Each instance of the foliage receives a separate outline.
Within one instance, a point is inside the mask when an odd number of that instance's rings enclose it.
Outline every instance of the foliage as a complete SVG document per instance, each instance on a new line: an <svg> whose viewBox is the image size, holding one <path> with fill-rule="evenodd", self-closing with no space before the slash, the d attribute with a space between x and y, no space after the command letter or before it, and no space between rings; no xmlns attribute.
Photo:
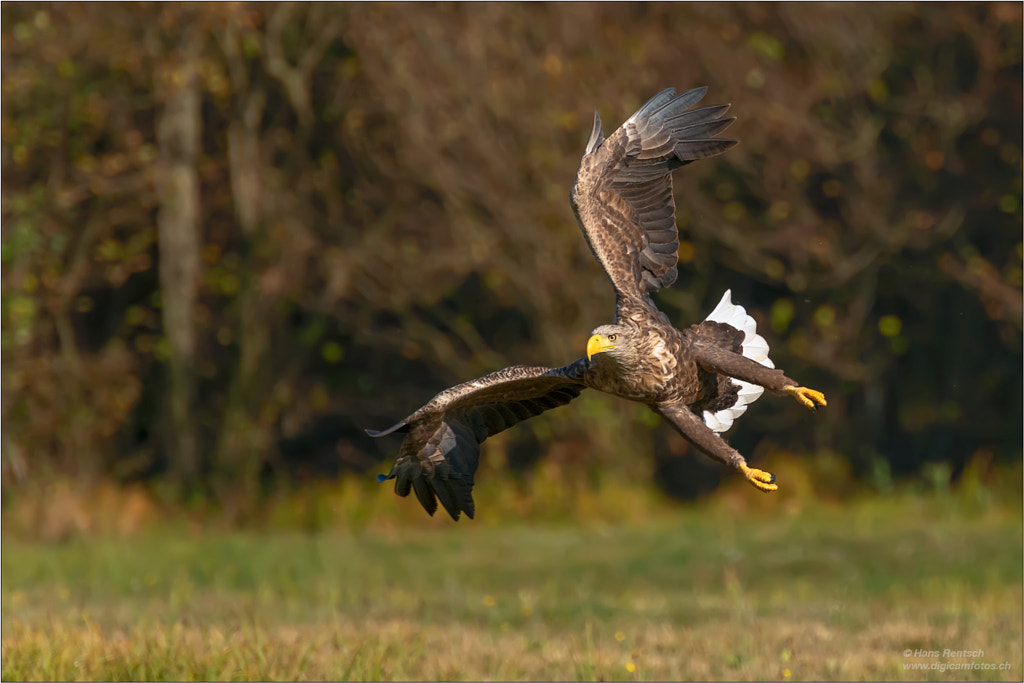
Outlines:
<svg viewBox="0 0 1024 683"><path fill-rule="evenodd" d="M739 450L762 456L779 449L839 453L857 475L904 474L931 462L948 462L955 477L970 458L1012 461L1021 455L1021 7L1015 4L871 5L284 4L126 5L8 3L3 6L2 145L3 175L3 479L5 486L59 473L89 479L165 481L181 494L200 493L230 506L282 480L377 467L395 445L370 442L360 429L388 425L449 384L513 363L561 364L580 356L586 332L611 315L610 289L574 227L567 196L595 104L610 127L660 88L710 85L709 101L732 101L740 147L677 174L682 267L679 283L658 301L679 326L701 319L726 288L759 319L781 368L829 396L829 407L810 422L796 406L763 400L730 435ZM545 456L569 473L600 468L634 480L653 470L665 487L678 493L701 471L676 457L686 446L629 405L596 396L516 429L490 456L520 468ZM182 208L168 182L197 186L196 246L170 244L168 217ZM199 153L189 162L171 131L199 130ZM196 292L173 284L173 269L197 262ZM181 102L191 83L200 100L192 115ZM195 457L199 489L181 467ZM177 438L183 424L195 430L195 444Z"/></svg>

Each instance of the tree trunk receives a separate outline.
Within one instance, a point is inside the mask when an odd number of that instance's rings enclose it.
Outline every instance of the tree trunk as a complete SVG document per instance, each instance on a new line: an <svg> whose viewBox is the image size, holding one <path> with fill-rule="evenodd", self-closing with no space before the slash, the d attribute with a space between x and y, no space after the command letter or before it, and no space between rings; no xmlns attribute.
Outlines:
<svg viewBox="0 0 1024 683"><path fill-rule="evenodd" d="M271 444L270 425L263 423L257 418L265 400L265 360L269 348L270 328L266 307L270 304L261 297L259 283L260 268L259 256L263 233L262 169L261 165L259 121L263 111L264 95L260 90L240 89L239 96L245 98L241 116L231 123L228 132L228 155L235 214L246 241L241 287L238 295L239 315L239 332L237 337L239 360L230 383L215 463L215 486L229 485L236 493L249 494L257 484L258 473ZM221 494L222 498L230 510L234 509L232 497Z"/></svg>
<svg viewBox="0 0 1024 683"><path fill-rule="evenodd" d="M197 390L195 363L197 336L194 319L198 290L201 240L199 179L197 171L201 126L200 95L196 71L199 43L195 37L184 37L180 45L180 57L164 74L164 107L157 124L157 139L160 156L158 178L160 205L158 214L160 282L163 324L169 346L168 369L168 409L165 438L172 472L181 493L187 495L199 485L203 464L199 448L194 412Z"/></svg>

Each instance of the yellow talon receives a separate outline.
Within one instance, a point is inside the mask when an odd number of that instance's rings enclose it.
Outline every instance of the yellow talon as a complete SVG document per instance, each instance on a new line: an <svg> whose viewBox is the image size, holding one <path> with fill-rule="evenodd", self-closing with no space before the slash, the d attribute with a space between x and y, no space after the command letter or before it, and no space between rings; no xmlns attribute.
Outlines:
<svg viewBox="0 0 1024 683"><path fill-rule="evenodd" d="M792 396L800 403L811 411L816 409L816 403L825 407L827 403L823 393L809 388L797 386L790 386L786 388L786 392Z"/></svg>
<svg viewBox="0 0 1024 683"><path fill-rule="evenodd" d="M764 471L748 467L744 463L739 469L750 482L752 484L763 492L770 492L778 490L778 486L775 483L775 476L769 472Z"/></svg>

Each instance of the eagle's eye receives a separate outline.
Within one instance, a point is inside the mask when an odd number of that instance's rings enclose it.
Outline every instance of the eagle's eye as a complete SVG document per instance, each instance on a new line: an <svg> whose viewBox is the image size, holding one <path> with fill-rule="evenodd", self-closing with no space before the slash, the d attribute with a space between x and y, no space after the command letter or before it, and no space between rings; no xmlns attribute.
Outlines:
<svg viewBox="0 0 1024 683"><path fill-rule="evenodd" d="M617 337L617 334L611 334L608 336L608 340L612 342L616 341Z"/></svg>

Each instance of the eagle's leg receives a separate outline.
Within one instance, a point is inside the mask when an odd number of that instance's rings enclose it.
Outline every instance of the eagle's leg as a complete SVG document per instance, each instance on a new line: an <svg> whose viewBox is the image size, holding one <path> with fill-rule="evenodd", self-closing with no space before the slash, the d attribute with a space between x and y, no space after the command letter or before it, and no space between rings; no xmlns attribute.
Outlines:
<svg viewBox="0 0 1024 683"><path fill-rule="evenodd" d="M691 335L691 339L695 339L690 349L691 354L705 371L721 374L753 384L761 386L779 395L790 394L802 405L813 411L818 405L827 406L823 393L806 387L799 386L795 380L787 377L780 369L767 367L740 354L731 352L705 340Z"/></svg>
<svg viewBox="0 0 1024 683"><path fill-rule="evenodd" d="M792 396L802 405L811 410L816 410L816 404L823 406L828 405L823 393L809 388L798 386L788 386L785 390L787 394Z"/></svg>
<svg viewBox="0 0 1024 683"><path fill-rule="evenodd" d="M705 454L722 462L743 474L750 483L763 492L772 492L778 490L774 475L765 471L749 467L741 454L730 446L717 434L704 424L700 417L691 410L687 405L678 403L663 403L650 406L658 413L668 419L675 429Z"/></svg>

